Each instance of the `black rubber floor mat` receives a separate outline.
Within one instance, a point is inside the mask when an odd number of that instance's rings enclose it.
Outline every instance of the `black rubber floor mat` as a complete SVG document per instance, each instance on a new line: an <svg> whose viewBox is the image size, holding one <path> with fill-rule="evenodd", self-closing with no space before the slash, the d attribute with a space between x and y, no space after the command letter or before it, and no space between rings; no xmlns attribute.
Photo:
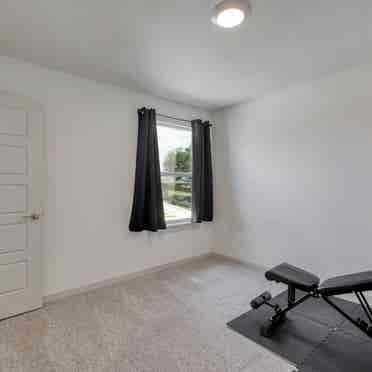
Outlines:
<svg viewBox="0 0 372 372"><path fill-rule="evenodd" d="M331 331L331 332L325 340L311 353L309 355L303 363L300 369L300 372L310 371L315 372L365 372L372 371L372 341L367 337L357 337L350 333L345 333L341 330Z"/></svg>
<svg viewBox="0 0 372 372"><path fill-rule="evenodd" d="M334 328L339 326L344 323L345 319L343 316L334 310L325 302L321 300L315 298L311 298L302 304L295 308L293 311L302 316L310 319L318 323L324 324L326 326L330 328ZM333 298L334 302L348 313L352 313L356 311L360 306L352 302L347 301L340 299Z"/></svg>
<svg viewBox="0 0 372 372"><path fill-rule="evenodd" d="M343 323L340 327L344 333L349 333L355 336L356 337L363 338L367 340L372 343L372 341L368 336L364 334L355 326L350 322L345 319ZM366 315L361 306L357 305L353 312L352 313L353 318L357 319L359 318L363 320L368 322L368 319ZM371 367L371 372L372 372L372 365Z"/></svg>
<svg viewBox="0 0 372 372"><path fill-rule="evenodd" d="M300 372L372 372L372 341L326 303L318 299L310 299L288 314L286 322L279 327L271 338L265 338L260 335L260 327L272 314L272 310L264 305L259 310L252 310L227 323L230 328L286 359L298 367ZM339 299L334 299L338 306L353 314L362 314L361 307L354 303ZM284 305L287 298L287 291L274 298L272 302ZM355 357L357 360L353 367L352 362ZM340 361L336 363L338 357Z"/></svg>

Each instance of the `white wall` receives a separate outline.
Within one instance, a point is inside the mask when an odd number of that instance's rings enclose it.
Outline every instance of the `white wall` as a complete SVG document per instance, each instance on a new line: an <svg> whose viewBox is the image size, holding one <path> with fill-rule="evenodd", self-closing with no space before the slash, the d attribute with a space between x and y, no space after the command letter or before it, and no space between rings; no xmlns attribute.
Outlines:
<svg viewBox="0 0 372 372"><path fill-rule="evenodd" d="M48 194L46 204L44 270L45 296L157 265L208 252L211 247L211 225L205 225L174 229L158 233L128 233L128 226L133 192L137 130L137 108L144 106L155 107L159 112L186 118L208 118L208 114L194 108L172 103L149 96L102 84L6 58L0 57L0 89L12 93L22 94L43 104L46 113L48 168Z"/></svg>
<svg viewBox="0 0 372 372"><path fill-rule="evenodd" d="M219 252L267 267L286 261L305 267L323 276L372 269L372 64L353 69L272 95L256 102L243 104L216 114L215 142L218 149L215 153L217 170L217 216L215 248Z"/></svg>

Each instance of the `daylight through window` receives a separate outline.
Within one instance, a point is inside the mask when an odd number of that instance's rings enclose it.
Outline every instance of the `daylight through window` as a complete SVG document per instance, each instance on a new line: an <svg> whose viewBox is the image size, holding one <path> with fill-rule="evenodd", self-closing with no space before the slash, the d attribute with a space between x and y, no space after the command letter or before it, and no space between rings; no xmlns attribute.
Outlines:
<svg viewBox="0 0 372 372"><path fill-rule="evenodd" d="M191 221L192 213L192 135L191 126L179 125L168 123L158 122L157 126L162 187L165 216L167 224L173 224Z"/></svg>

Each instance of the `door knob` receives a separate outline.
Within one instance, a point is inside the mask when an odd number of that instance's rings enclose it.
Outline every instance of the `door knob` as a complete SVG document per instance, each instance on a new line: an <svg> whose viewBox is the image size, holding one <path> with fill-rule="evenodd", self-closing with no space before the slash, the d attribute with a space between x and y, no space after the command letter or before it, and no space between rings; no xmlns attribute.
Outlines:
<svg viewBox="0 0 372 372"><path fill-rule="evenodd" d="M36 221L40 220L40 219L42 215L43 214L33 213L32 214L23 216L23 219L27 219L32 221Z"/></svg>

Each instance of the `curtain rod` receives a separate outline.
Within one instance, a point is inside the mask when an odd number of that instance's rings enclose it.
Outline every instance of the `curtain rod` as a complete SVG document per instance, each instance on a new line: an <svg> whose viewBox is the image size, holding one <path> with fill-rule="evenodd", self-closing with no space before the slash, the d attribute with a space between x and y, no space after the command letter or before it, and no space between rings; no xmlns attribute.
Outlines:
<svg viewBox="0 0 372 372"><path fill-rule="evenodd" d="M164 117L162 118L170 119L178 121L187 123L191 123L192 121L190 120L179 118L163 114L159 113L157 113L157 116ZM213 125L208 121L207 121L204 123L211 127ZM141 111L146 108L141 108L143 109L138 109Z"/></svg>
<svg viewBox="0 0 372 372"><path fill-rule="evenodd" d="M164 118L171 119L178 121L187 123L191 123L191 120L188 120L174 117L167 115L165 115L160 113L156 115ZM209 121L206 121L205 124L211 127L212 127L212 123L211 125Z"/></svg>
<svg viewBox="0 0 372 372"><path fill-rule="evenodd" d="M164 118L171 119L178 121L189 123L191 123L191 120L188 120L174 117L167 115L165 115L160 113L156 115Z"/></svg>

